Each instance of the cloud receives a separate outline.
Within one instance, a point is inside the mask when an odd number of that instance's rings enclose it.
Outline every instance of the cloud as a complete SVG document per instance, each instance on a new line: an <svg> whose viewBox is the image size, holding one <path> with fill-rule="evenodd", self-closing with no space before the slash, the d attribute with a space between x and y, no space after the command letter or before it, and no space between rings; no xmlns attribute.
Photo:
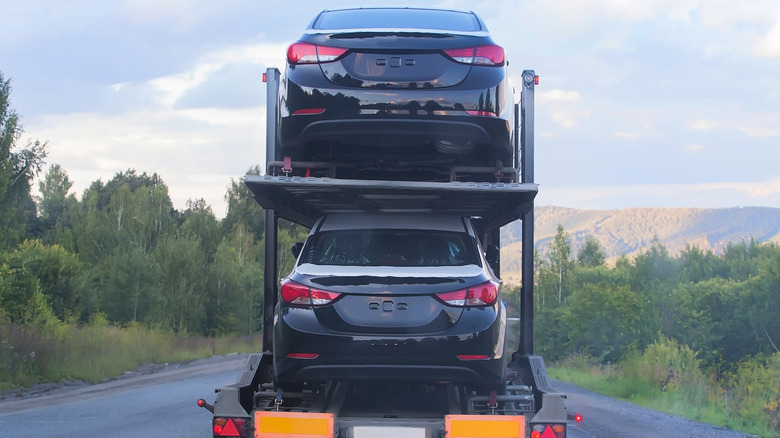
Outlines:
<svg viewBox="0 0 780 438"><path fill-rule="evenodd" d="M250 43L243 45L233 46L203 55L198 59L190 69L179 73L154 79L148 82L155 92L157 101L167 108L173 107L178 101L194 91L228 66L245 64L269 66L279 66L283 65L287 45L274 43ZM253 83L259 85L259 80Z"/></svg>
<svg viewBox="0 0 780 438"><path fill-rule="evenodd" d="M559 89L554 89L549 91L544 91L536 93L536 96L539 102L567 102L572 103L580 101L580 93L576 91L571 91Z"/></svg>
<svg viewBox="0 0 780 438"><path fill-rule="evenodd" d="M630 132L617 132L613 135L614 137L619 139L631 141L635 141L643 137L645 133L634 131Z"/></svg>
<svg viewBox="0 0 780 438"><path fill-rule="evenodd" d="M144 111L114 116L90 113L44 116L27 125L29 129L50 140L48 163L64 166L74 184L73 192L79 194L98 178L106 181L118 172L130 168L150 173L158 172L169 187L174 206L183 210L187 199L204 197L219 217L224 215L225 204L222 198L230 179L241 177L250 166L265 162L265 109L260 107L241 109L207 108L179 110Z"/></svg>
<svg viewBox="0 0 780 438"><path fill-rule="evenodd" d="M774 24L770 27L765 35L754 45L753 53L757 56L764 58L780 59L780 13L778 16Z"/></svg>
<svg viewBox="0 0 780 438"><path fill-rule="evenodd" d="M719 121L707 119L700 119L687 123L685 127L692 130L706 132L720 130L735 130L741 132L745 137L754 138L767 138L780 137L780 113L760 113L750 115L748 120L745 115L741 116L734 115L731 119Z"/></svg>
<svg viewBox="0 0 780 438"><path fill-rule="evenodd" d="M705 147L699 144L690 144L683 147L683 151L689 153L693 154L697 154L703 152L705 149Z"/></svg>

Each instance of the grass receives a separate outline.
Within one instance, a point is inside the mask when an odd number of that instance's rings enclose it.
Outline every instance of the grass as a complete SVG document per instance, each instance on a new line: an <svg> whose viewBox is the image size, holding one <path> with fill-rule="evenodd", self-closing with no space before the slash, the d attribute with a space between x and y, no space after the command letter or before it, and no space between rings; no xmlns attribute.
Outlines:
<svg viewBox="0 0 780 438"><path fill-rule="evenodd" d="M644 374L645 378L638 377L626 369L632 367L631 363L622 366L593 364L579 356L574 360L566 360L548 367L549 375L556 379L568 382L594 392L633 403L640 406L701 422L744 432L764 437L777 437L779 432L770 427L771 420L761 408L756 411L739 410L729 405L728 395L730 391L725 391L718 385L713 385L704 379L699 379L680 386L678 374L667 386L667 390L662 389L665 378L659 381L650 374ZM732 400L732 405L738 401Z"/></svg>
<svg viewBox="0 0 780 438"><path fill-rule="evenodd" d="M183 362L224 354L242 352L255 352L261 350L261 335L256 335L251 338L229 337L216 338L177 333L167 330L150 328L137 324L121 327L110 325L103 320L98 320L88 325L62 324L44 329L34 328L25 328L0 320L0 390L31 386L36 383L53 382L64 380L80 380L93 383L116 377L143 364L156 363Z"/></svg>

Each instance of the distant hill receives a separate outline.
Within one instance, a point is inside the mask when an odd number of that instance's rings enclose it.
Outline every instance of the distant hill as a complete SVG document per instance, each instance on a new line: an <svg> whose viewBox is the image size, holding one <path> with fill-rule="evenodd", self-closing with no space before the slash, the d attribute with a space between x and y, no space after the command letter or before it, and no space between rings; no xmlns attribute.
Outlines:
<svg viewBox="0 0 780 438"><path fill-rule="evenodd" d="M575 255L586 238L591 236L598 240L609 260L613 262L620 255L625 254L632 258L648 247L655 237L661 240L672 255L677 255L689 245L720 252L731 242L736 243L753 238L759 242L780 242L780 208L752 207L717 209L687 208L635 208L619 210L585 210L537 205L535 209L535 246L542 254L546 253L549 244L556 232L558 223L562 225L572 241ZM521 246L521 223L518 221L502 229L502 277L509 283L517 282L521 268L520 256Z"/></svg>

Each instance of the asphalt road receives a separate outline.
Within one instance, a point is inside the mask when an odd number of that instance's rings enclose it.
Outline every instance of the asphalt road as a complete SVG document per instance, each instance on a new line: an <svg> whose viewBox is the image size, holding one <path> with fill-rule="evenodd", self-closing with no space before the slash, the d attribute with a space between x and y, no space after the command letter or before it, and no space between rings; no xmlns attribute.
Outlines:
<svg viewBox="0 0 780 438"><path fill-rule="evenodd" d="M5 438L18 437L110 437L114 438L131 437L211 437L211 414L195 404L200 397L213 402L215 388L234 383L245 358L235 357L216 361L208 361L154 374L101 384L32 399L0 403L0 436Z"/></svg>
<svg viewBox="0 0 780 438"><path fill-rule="evenodd" d="M153 374L57 392L39 397L0 403L0 436L5 438L18 437L196 437L210 438L211 413L196 406L197 399L203 398L210 402L214 400L214 388L234 383L243 364L244 357L228 357L208 360ZM631 404L601 396L561 382L556 382L556 388L568 394L567 407L570 413L581 413L585 417L582 423L569 422L568 438L613 437L697 437L736 438L747 436L738 432L726 430L641 408Z"/></svg>

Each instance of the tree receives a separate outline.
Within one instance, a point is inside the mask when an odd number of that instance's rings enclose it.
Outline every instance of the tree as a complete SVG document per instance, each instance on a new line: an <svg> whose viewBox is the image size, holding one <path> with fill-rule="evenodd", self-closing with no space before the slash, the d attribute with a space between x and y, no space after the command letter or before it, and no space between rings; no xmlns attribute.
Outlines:
<svg viewBox="0 0 780 438"><path fill-rule="evenodd" d="M572 255L572 245L568 234L564 229L562 225L558 224L556 233L552 241L549 246L550 252L550 267L551 271L557 278L557 284L556 289L558 297L559 306L563 301L566 282L566 276L572 266L571 253Z"/></svg>
<svg viewBox="0 0 780 438"><path fill-rule="evenodd" d="M23 240L29 228L32 228L37 217L35 204L30 194L31 182L41 169L46 153L46 144L39 141L29 141L25 147L15 151L17 143L23 132L18 115L10 106L10 79L5 80L0 71L0 235L4 236L1 245L5 245L5 249L12 248Z"/></svg>
<svg viewBox="0 0 780 438"><path fill-rule="evenodd" d="M263 275L261 245L256 244L253 235L247 231L243 224L239 224L236 228L223 239L217 250L213 266L213 275L216 280L216 284L209 308L216 310L212 317L216 333L223 333L233 331L251 336L257 329L260 319L256 317L259 313L262 296Z"/></svg>
<svg viewBox="0 0 780 438"><path fill-rule="evenodd" d="M53 164L46 173L43 180L38 185L40 194L38 198L39 222L43 240L47 244L58 243L65 244L68 249L73 250L73 241L70 224L70 216L78 204L74 194L69 193L73 184L64 170L57 164Z"/></svg>
<svg viewBox="0 0 780 438"><path fill-rule="evenodd" d="M211 206L202 198L194 200L190 198L186 204L187 208L182 215L183 221L180 227L180 231L183 235L195 237L200 240L202 249L206 255L209 262L213 261L214 255L222 237L222 233L219 222L214 215Z"/></svg>
<svg viewBox="0 0 780 438"><path fill-rule="evenodd" d="M225 196L228 206L226 215L222 222L223 234L227 234L232 231L242 222L247 230L253 234L255 241L259 241L263 238L265 227L265 214L263 210L253 197L248 187L244 184L242 180L235 180L231 178L231 181ZM247 172L248 175L261 175L261 170L260 166L253 166Z"/></svg>
<svg viewBox="0 0 780 438"><path fill-rule="evenodd" d="M159 266L162 274L161 289L161 303L154 308L151 319L165 327L170 327L177 331L204 331L206 298L205 290L206 274L206 262L204 254L200 250L200 243L196 238L177 236L165 236L158 241L153 253L155 261Z"/></svg>
<svg viewBox="0 0 780 438"><path fill-rule="evenodd" d="M577 256L577 260L580 265L586 267L598 267L606 264L606 255L603 249L597 240L593 236L588 236L579 251Z"/></svg>
<svg viewBox="0 0 780 438"><path fill-rule="evenodd" d="M45 245L39 240L29 240L24 242L14 251L6 255L4 263L18 274L23 273L36 283L38 288L56 317L61 320L65 320L72 316L76 315L80 312L79 303L80 296L83 285L83 266L76 256L58 245L49 246Z"/></svg>

